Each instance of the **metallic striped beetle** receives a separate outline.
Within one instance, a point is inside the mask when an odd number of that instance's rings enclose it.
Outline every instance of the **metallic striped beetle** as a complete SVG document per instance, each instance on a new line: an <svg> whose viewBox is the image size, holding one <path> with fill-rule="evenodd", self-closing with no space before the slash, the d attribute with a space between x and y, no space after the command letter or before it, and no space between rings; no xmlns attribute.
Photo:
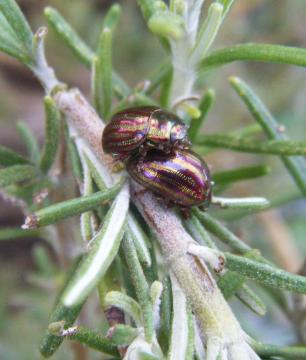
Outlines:
<svg viewBox="0 0 306 360"><path fill-rule="evenodd" d="M129 108L114 115L111 120L106 126L103 132L102 139L103 152L110 153L116 158L120 160L124 160L129 157L132 153L140 153L143 157L149 149L156 148L168 153L173 149L180 148L186 148L190 145L187 136L187 129L184 123L174 114L165 111L157 107L144 106L142 107Z"/></svg>
<svg viewBox="0 0 306 360"><path fill-rule="evenodd" d="M166 154L159 150L151 150L143 159L139 155L130 157L127 162L126 167L129 174L134 180L148 189L167 199L171 203L177 204L183 208L187 208L197 205L208 206L211 200L212 186L208 167L202 159L191 150L178 149L169 154Z"/></svg>

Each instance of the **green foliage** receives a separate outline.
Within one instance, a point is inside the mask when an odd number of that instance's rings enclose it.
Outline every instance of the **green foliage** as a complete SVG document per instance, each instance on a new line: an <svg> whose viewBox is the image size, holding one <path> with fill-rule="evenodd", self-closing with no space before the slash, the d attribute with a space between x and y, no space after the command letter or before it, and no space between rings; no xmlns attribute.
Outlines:
<svg viewBox="0 0 306 360"><path fill-rule="evenodd" d="M267 108L251 89L241 80L237 78L231 78L231 84L245 103L255 119L263 129L267 136L275 141L282 141L284 145L288 140L288 136L273 117ZM290 173L303 194L305 197L306 191L306 166L305 159L300 157L289 158L287 157L282 157L282 161ZM297 155L304 155L303 150L305 151L305 147L301 146L302 153Z"/></svg>
<svg viewBox="0 0 306 360"><path fill-rule="evenodd" d="M1 170L0 171L0 187L5 187L7 186L15 183L32 179L37 176L37 171L33 166L29 165L13 165Z"/></svg>
<svg viewBox="0 0 306 360"><path fill-rule="evenodd" d="M19 228L19 227L17 228L1 228L0 233L0 241L5 241L14 239L30 237L31 238L39 235L39 233L38 231L33 229L29 230L24 230Z"/></svg>
<svg viewBox="0 0 306 360"><path fill-rule="evenodd" d="M39 162L40 157L40 153L39 146L35 137L29 128L26 123L20 121L20 122L17 123L17 129L22 139L25 144L29 158L31 162L37 165Z"/></svg>
<svg viewBox="0 0 306 360"><path fill-rule="evenodd" d="M50 7L47 7L44 12L47 19L49 23L59 36L63 39L66 44L81 61L90 68L94 54L94 53L77 34L61 15L57 10Z"/></svg>
<svg viewBox="0 0 306 360"><path fill-rule="evenodd" d="M124 233L128 208L129 197L125 195L127 190L125 185L118 195L109 210L105 218L102 226L93 239L89 250L76 271L63 295L63 303L67 306L72 307L77 306L85 300L89 294L99 282L112 262L117 253Z"/></svg>
<svg viewBox="0 0 306 360"><path fill-rule="evenodd" d="M74 323L79 314L84 304L84 302L73 308L66 307L60 303L57 304L51 314L49 320L49 324L57 321L64 321L65 327L68 328ZM64 338L53 334L47 329L40 343L39 350L42 355L47 358L53 355L61 344L63 342Z"/></svg>
<svg viewBox="0 0 306 360"><path fill-rule="evenodd" d="M146 339L149 343L152 339L154 333L154 329L152 309L152 305L149 296L149 287L142 269L141 264L138 259L136 250L132 239L129 232L128 232L123 240L123 248L127 264L129 270L133 285L135 289L138 301L142 309L143 313L143 318L145 334Z"/></svg>
<svg viewBox="0 0 306 360"><path fill-rule="evenodd" d="M251 44L242 44L214 51L202 60L200 65L201 69L205 69L208 67L214 67L224 65L234 61L260 61L301 66L306 67L306 50L300 48L268 44Z"/></svg>
<svg viewBox="0 0 306 360"><path fill-rule="evenodd" d="M52 165L54 160L57 153L60 135L60 113L55 105L54 100L50 97L45 97L44 101L45 109L46 124L45 128L45 142L44 146L40 160L40 169L46 174Z"/></svg>
<svg viewBox="0 0 306 360"><path fill-rule="evenodd" d="M116 325L115 329L112 331L111 336L111 340L118 346L126 346L130 345L135 338L136 338L139 333L136 329L130 326L124 325L118 324L120 325Z"/></svg>
<svg viewBox="0 0 306 360"><path fill-rule="evenodd" d="M115 343L104 337L100 334L88 329L81 327L77 327L76 331L70 335L67 336L69 340L77 341L84 345L88 347L96 350L103 353L113 356L118 356L119 354Z"/></svg>
<svg viewBox="0 0 306 360"><path fill-rule="evenodd" d="M228 185L234 182L241 181L249 179L253 179L259 177L267 175L270 171L269 167L265 165L257 165L255 166L243 167L227 171L223 171L221 172L215 173L212 175L213 181L215 181L217 185L221 186Z"/></svg>
<svg viewBox="0 0 306 360"><path fill-rule="evenodd" d="M178 39L183 36L183 25L184 27L183 19L179 16L168 11L161 11L156 13L152 16L151 16L149 21L148 26L151 31L157 35L168 38Z"/></svg>
<svg viewBox="0 0 306 360"><path fill-rule="evenodd" d="M275 287L275 288L288 290L304 294L306 290L306 279L304 276L294 275L281 270L267 264L260 263L256 261L228 253L229 254L225 254L227 266L230 270L238 272L240 274L255 280L266 285Z"/></svg>
<svg viewBox="0 0 306 360"><path fill-rule="evenodd" d="M254 153L261 153L275 155L292 156L301 155L305 155L306 151L306 142L297 142L286 140L279 140L261 141L250 139L238 138L234 136L230 135L222 134L211 134L207 135L199 135L196 145L210 146L231 149L231 150Z"/></svg>
<svg viewBox="0 0 306 360"><path fill-rule="evenodd" d="M26 164L28 163L27 159L24 158L17 153L10 149L3 146L0 146L0 165L5 166L15 165L20 164Z"/></svg>
<svg viewBox="0 0 306 360"><path fill-rule="evenodd" d="M28 65L32 63L32 41L33 35L28 23L25 18L23 14L14 0L2 0L0 3L0 47L1 50L11 56Z"/></svg>
<svg viewBox="0 0 306 360"><path fill-rule="evenodd" d="M30 51L32 44L32 39L33 35L29 25L25 18L23 14L14 0L2 0L0 4L0 9L2 13L6 18L7 21L12 28L22 44Z"/></svg>
<svg viewBox="0 0 306 360"><path fill-rule="evenodd" d="M30 216L29 222L34 222L35 226L39 227L49 225L54 223L58 221L72 216L80 214L93 209L100 205L113 199L118 193L123 185L123 181L121 181L106 191L101 191L85 196L80 197L58 203L39 210Z"/></svg>
<svg viewBox="0 0 306 360"><path fill-rule="evenodd" d="M94 58L93 63L93 79L94 83L93 86L95 102L98 112L102 118L108 118L110 114L112 103L112 61L111 56L112 48L112 32L109 27L105 27L102 31L100 38L97 57Z"/></svg>
<svg viewBox="0 0 306 360"><path fill-rule="evenodd" d="M199 104L199 109L201 114L199 118L192 119L190 127L188 131L189 136L191 141L195 141L196 140L200 130L207 116L207 115L215 100L215 94L214 90L210 89L204 94L204 95Z"/></svg>

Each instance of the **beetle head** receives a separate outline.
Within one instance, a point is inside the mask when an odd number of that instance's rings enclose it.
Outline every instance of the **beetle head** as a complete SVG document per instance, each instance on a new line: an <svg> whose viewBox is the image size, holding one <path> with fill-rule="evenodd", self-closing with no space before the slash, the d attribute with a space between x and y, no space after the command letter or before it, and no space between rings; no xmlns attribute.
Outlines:
<svg viewBox="0 0 306 360"><path fill-rule="evenodd" d="M175 142L181 143L185 143L183 144L189 145L189 141L187 137L187 130L186 125L182 124L176 124L171 128L170 139L171 143L177 143Z"/></svg>

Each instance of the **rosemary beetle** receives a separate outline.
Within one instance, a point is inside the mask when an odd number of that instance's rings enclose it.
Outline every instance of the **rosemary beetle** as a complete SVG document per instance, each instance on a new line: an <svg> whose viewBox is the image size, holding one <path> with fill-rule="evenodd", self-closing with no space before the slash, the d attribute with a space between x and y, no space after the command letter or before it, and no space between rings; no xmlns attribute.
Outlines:
<svg viewBox="0 0 306 360"><path fill-rule="evenodd" d="M148 152L146 156L142 158L138 155L130 157L127 162L126 167L129 174L135 181L167 200L168 204L176 204L183 208L188 208L192 206L199 205L207 208L211 200L212 187L209 170L206 164L198 155L191 151L186 149L177 149L169 154L159 150L152 150Z"/></svg>
<svg viewBox="0 0 306 360"><path fill-rule="evenodd" d="M190 144L187 138L187 127L176 115L156 107L143 106L141 107L130 108L117 113L114 115L104 129L102 137L102 145L104 152L111 153L117 160L125 160L132 154L139 154L144 157L149 149L160 149L168 154L172 149L187 148Z"/></svg>

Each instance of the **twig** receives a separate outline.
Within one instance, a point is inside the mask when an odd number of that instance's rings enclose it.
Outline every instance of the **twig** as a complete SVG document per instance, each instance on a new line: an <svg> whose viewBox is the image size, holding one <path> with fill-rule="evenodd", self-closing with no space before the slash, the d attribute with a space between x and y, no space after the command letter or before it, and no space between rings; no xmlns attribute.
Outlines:
<svg viewBox="0 0 306 360"><path fill-rule="evenodd" d="M229 346L229 351L234 351L235 344L244 342L244 334L225 300L219 290L215 281L210 274L205 264L196 258L187 254L187 245L194 241L185 230L180 220L173 211L160 204L152 193L148 192L144 193L139 185L132 183L132 199L136 204L139 210L157 235L160 244L166 261L175 275L189 302L198 320L202 332L209 337L214 337L220 350L225 346ZM95 155L106 167L111 168L112 161L108 155L104 155L100 141L104 125L97 115L78 90L59 91L55 96L56 103L83 140L88 145ZM245 343L245 354L249 354L249 349ZM211 346L216 345L211 342Z"/></svg>

